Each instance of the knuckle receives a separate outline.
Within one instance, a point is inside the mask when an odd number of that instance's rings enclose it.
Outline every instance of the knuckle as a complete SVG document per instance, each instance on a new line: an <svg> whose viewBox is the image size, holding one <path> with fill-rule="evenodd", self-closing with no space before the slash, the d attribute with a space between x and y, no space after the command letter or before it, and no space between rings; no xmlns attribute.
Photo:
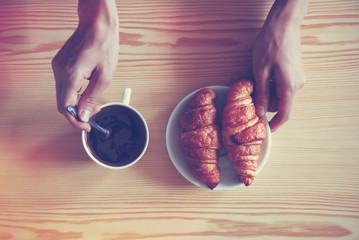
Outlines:
<svg viewBox="0 0 359 240"><path fill-rule="evenodd" d="M257 101L263 101L267 99L269 95L268 94L268 93L264 91L259 90L255 92L255 97Z"/></svg>
<svg viewBox="0 0 359 240"><path fill-rule="evenodd" d="M110 83L111 79L109 78L106 78L102 79L102 82L103 86L108 86Z"/></svg>
<svg viewBox="0 0 359 240"><path fill-rule="evenodd" d="M89 105L95 105L97 100L96 97L90 96L88 97L87 97L83 99L85 103L87 103Z"/></svg>
<svg viewBox="0 0 359 240"><path fill-rule="evenodd" d="M301 81L299 85L299 88L302 88L305 84L307 80L305 76L304 75L301 79Z"/></svg>
<svg viewBox="0 0 359 240"><path fill-rule="evenodd" d="M303 76L304 77L299 77L299 78L296 83L295 86L295 90L297 91L303 87L306 81L305 77Z"/></svg>
<svg viewBox="0 0 359 240"><path fill-rule="evenodd" d="M65 86L66 86L67 91L71 92L71 94L74 94L78 92L78 89L80 89L81 85L80 85L75 81L68 81L70 80L67 81Z"/></svg>
<svg viewBox="0 0 359 240"><path fill-rule="evenodd" d="M306 81L306 77L304 75L302 76L298 76L297 80L293 83L291 87L293 92L295 93L301 89L304 85Z"/></svg>
<svg viewBox="0 0 359 240"><path fill-rule="evenodd" d="M291 114L284 114L283 118L282 116L282 121L283 123L289 121L291 118Z"/></svg>
<svg viewBox="0 0 359 240"><path fill-rule="evenodd" d="M58 112L62 114L63 113L63 109L59 106L57 106L57 108Z"/></svg>
<svg viewBox="0 0 359 240"><path fill-rule="evenodd" d="M51 62L51 66L54 71L56 71L54 70L58 68L58 61L56 57L54 57Z"/></svg>
<svg viewBox="0 0 359 240"><path fill-rule="evenodd" d="M286 94L289 96L294 96L304 85L305 81L304 79L300 79L294 82L291 82L288 86L287 84L286 90Z"/></svg>
<svg viewBox="0 0 359 240"><path fill-rule="evenodd" d="M266 78L268 74L267 75L266 71L262 70L257 70L256 72L255 70L253 74L256 82L263 82Z"/></svg>
<svg viewBox="0 0 359 240"><path fill-rule="evenodd" d="M277 112L278 118L276 119L278 124L281 125L282 125L290 120L291 116L290 118L290 114L278 114Z"/></svg>
<svg viewBox="0 0 359 240"><path fill-rule="evenodd" d="M64 114L65 110L65 107L61 104L57 104L57 109L60 114Z"/></svg>
<svg viewBox="0 0 359 240"><path fill-rule="evenodd" d="M111 80L111 75L109 74L104 74L98 79L98 83L102 85L103 86L108 86L110 84Z"/></svg>

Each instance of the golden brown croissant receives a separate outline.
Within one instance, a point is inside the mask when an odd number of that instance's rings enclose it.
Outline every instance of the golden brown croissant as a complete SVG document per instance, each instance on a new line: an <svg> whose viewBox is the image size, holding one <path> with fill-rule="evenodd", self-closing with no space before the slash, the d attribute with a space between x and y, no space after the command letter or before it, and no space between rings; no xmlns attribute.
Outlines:
<svg viewBox="0 0 359 240"><path fill-rule="evenodd" d="M180 120L181 136L182 150L188 162L189 167L197 179L206 184L210 189L214 189L219 184L220 178L220 174L218 166L218 152L222 145L221 143L220 132L217 122L217 110L214 102L216 95L212 89L204 88L194 94L194 96L190 99L188 107L185 113L181 115Z"/></svg>
<svg viewBox="0 0 359 240"><path fill-rule="evenodd" d="M260 118L256 115L255 108L251 95L253 91L253 85L251 81L247 80L241 80L234 83L231 87L227 96L226 104L223 111L222 120L222 139L226 149L227 155L238 175L239 180L247 186L251 184L254 179L262 141L267 135L265 123L262 118Z"/></svg>

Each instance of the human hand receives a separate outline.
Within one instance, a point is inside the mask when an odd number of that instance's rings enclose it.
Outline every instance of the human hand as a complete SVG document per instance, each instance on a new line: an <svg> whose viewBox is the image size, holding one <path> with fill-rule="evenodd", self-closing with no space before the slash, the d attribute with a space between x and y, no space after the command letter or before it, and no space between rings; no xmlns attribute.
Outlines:
<svg viewBox="0 0 359 240"><path fill-rule="evenodd" d="M82 129L90 132L91 128L87 122L90 116L98 112L100 108L96 103L97 99L109 84L117 66L119 46L119 38L117 10L110 9L112 0L107 1L83 1L79 0L79 24L76 30L63 46L52 60L52 66L55 78L56 86L57 107L59 112L63 114L75 128ZM77 105L80 121L77 120L65 110L68 105ZM86 80L90 81L88 85L81 95L79 95Z"/></svg>
<svg viewBox="0 0 359 240"><path fill-rule="evenodd" d="M258 35L253 48L253 75L256 83L255 96L256 112L260 117L268 111L276 113L270 122L271 131L274 132L290 118L295 96L298 90L302 87L305 82L305 75L301 58L300 43L299 25L297 20L288 19L288 15L280 15L286 13L279 4L273 6L272 10L259 34Z"/></svg>

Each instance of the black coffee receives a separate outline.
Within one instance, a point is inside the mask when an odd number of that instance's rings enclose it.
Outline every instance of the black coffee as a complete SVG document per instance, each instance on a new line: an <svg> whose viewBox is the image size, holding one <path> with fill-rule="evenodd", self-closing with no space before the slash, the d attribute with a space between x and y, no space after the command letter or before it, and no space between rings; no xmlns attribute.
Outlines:
<svg viewBox="0 0 359 240"><path fill-rule="evenodd" d="M142 152L146 144L146 128L140 117L136 113L125 107L116 105L104 108L92 118L102 126L110 131L110 135L107 136L93 128L87 138L87 143L93 155L98 159L107 165L114 166L121 166L126 165L137 159Z"/></svg>

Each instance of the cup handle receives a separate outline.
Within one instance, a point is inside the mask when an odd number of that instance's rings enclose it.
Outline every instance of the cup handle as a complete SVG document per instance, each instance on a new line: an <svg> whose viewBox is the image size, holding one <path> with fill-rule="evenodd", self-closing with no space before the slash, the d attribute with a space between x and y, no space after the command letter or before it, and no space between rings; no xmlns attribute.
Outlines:
<svg viewBox="0 0 359 240"><path fill-rule="evenodd" d="M124 90L121 103L127 105L131 104L130 103L131 94L132 90L131 88L125 88L125 90Z"/></svg>

